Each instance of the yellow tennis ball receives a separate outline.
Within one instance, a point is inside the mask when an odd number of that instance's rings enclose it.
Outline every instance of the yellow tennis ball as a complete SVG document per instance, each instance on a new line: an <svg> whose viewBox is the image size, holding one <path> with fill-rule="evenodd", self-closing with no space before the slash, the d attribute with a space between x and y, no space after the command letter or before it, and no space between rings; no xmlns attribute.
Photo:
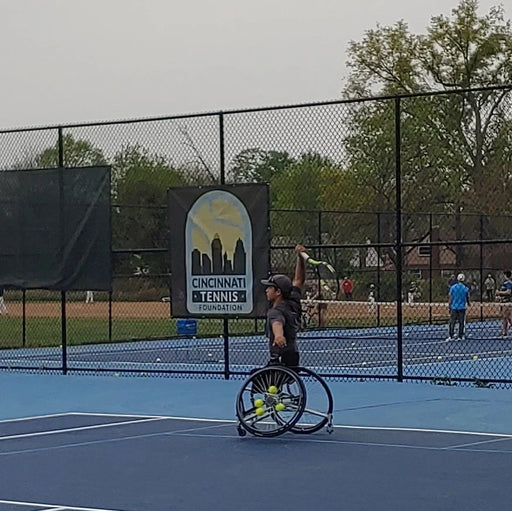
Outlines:
<svg viewBox="0 0 512 511"><path fill-rule="evenodd" d="M474 355L473 358L474 361L478 360L478 356L476 355Z"/></svg>
<svg viewBox="0 0 512 511"><path fill-rule="evenodd" d="M282 403L277 403L275 407L276 411L283 411L285 409L285 405Z"/></svg>
<svg viewBox="0 0 512 511"><path fill-rule="evenodd" d="M437 358L438 360L442 360L442 356L438 356Z"/></svg>
<svg viewBox="0 0 512 511"><path fill-rule="evenodd" d="M271 385L270 387L269 385L268 392L271 394L277 394L278 390L276 386Z"/></svg>
<svg viewBox="0 0 512 511"><path fill-rule="evenodd" d="M265 409L263 407L259 407L257 408L256 408L255 412L257 416L260 416L264 414L265 413Z"/></svg>
<svg viewBox="0 0 512 511"><path fill-rule="evenodd" d="M254 406L257 408L262 407L264 405L264 401L261 399L256 399L254 402Z"/></svg>

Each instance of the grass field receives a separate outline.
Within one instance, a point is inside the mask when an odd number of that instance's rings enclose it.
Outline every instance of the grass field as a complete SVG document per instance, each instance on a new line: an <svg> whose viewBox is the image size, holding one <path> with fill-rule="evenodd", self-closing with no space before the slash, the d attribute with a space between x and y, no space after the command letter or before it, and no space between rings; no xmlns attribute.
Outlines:
<svg viewBox="0 0 512 511"><path fill-rule="evenodd" d="M112 331L110 339L108 319L88 318L68 318L66 324L67 344L72 345L112 342L117 342L146 339L167 339L177 336L176 319L115 319L112 323ZM59 318L31 318L26 320L25 343L23 339L23 328L21 318L11 317L1 317L0 322L0 349L26 347L48 347L61 345L61 322ZM197 335L202 337L223 335L223 320L199 320ZM254 320L240 320L230 323L230 334L253 334L257 331ZM262 332L262 322L258 321L258 331Z"/></svg>
<svg viewBox="0 0 512 511"><path fill-rule="evenodd" d="M177 336L177 320L170 318L169 305L161 302L113 302L111 311L112 317L112 327L109 333L109 302L97 302L90 304L71 302L66 305L66 322L67 344L72 345L112 342L119 342L146 339L168 339ZM0 349L27 347L41 347L60 346L62 342L60 313L60 304L53 302L31 302L26 304L25 313L25 336L23 330L23 310L20 302L8 303L9 315L0 317ZM396 303L376 304L370 305L366 302L337 302L327 305L324 326L328 328L369 327L396 325ZM448 304L403 304L403 314L404 324L422 324L448 322ZM229 333L233 335L263 333L264 321L251 319L234 319L229 321ZM482 316L487 319L501 317L500 304L473 304L468 312L468 320L478 320ZM223 321L219 319L200 319L198 321L197 337L217 337L223 335Z"/></svg>

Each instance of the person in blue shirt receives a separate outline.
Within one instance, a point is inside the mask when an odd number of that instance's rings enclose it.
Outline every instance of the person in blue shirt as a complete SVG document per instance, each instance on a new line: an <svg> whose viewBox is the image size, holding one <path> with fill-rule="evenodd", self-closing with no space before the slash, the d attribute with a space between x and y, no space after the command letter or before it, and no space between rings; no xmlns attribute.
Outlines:
<svg viewBox="0 0 512 511"><path fill-rule="evenodd" d="M458 340L455 336L455 324L458 323L458 339L463 341L464 337L465 318L467 306L470 304L469 291L468 287L464 283L465 277L463 273L457 275L457 282L451 285L449 292L449 307L450 311L449 336L447 340L451 341Z"/></svg>
<svg viewBox="0 0 512 511"><path fill-rule="evenodd" d="M509 269L504 272L505 279L500 289L496 291L496 296L499 301L503 303L502 310L503 317L502 318L502 330L501 334L503 338L508 337L509 328L512 324L512 273Z"/></svg>

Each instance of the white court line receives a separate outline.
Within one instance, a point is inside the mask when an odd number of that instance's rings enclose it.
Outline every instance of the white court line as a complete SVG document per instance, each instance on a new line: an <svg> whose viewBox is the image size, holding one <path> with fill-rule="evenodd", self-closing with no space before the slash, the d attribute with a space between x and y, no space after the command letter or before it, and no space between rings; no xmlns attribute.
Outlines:
<svg viewBox="0 0 512 511"><path fill-rule="evenodd" d="M13 435L4 436L0 436L0 441L5 440L42 436L58 434L72 432L99 429L117 426L129 425L160 420L165 420L165 417L155 417L153 418L136 420L134 421L126 421L114 423L93 425L91 426L86 426L71 428L43 431Z"/></svg>
<svg viewBox="0 0 512 511"><path fill-rule="evenodd" d="M85 429L99 428L107 426L131 424L160 420L171 420L195 422L234 424L238 423L238 420L232 419L225 419L205 418L178 416L151 416L137 415L106 413L82 412L71 412L66 415L76 415L106 417L122 417L135 418L146 417L145 419L134 421L129 421L104 425L90 426L79 428L72 428L71 431ZM414 432L427 433L437 433L459 435L468 435L488 437L499 437L505 439L512 438L512 434L508 433L487 432L483 432L463 430L455 430L424 428L400 427L368 426L360 425L345 425L337 424L332 426L337 429L371 430L382 431ZM56 430L55 433L65 432L67 430ZM40 432L43 434L52 432ZM0 437L1 440L7 437Z"/></svg>
<svg viewBox="0 0 512 511"><path fill-rule="evenodd" d="M0 423L6 423L11 422L24 421L42 419L48 418L63 417L67 416L71 413L67 412L62 413L50 414L49 414L37 416L32 416L10 419L0 419Z"/></svg>
<svg viewBox="0 0 512 511"><path fill-rule="evenodd" d="M37 503L31 502L18 501L0 500L0 504L5 504L21 506L41 507L48 511L49 510L55 511L60 509L72 511L122 511L120 510L97 508L76 507L68 506L62 506L54 504Z"/></svg>
<svg viewBox="0 0 512 511"><path fill-rule="evenodd" d="M373 426L353 425L333 425L334 428L343 429L375 430L390 431L414 432L429 433L439 433L459 435L467 435L495 437L512 438L512 434L506 433L497 433L457 430L434 429L428 428L394 427ZM158 418L163 419L185 421L220 423L238 423L237 419L220 419L204 418L177 416L159 416ZM83 415L94 415L111 417L122 416L123 415L104 413L90 413L84 412ZM82 412L72 412L75 414L82 415ZM126 417L132 417L131 415L124 415ZM140 417L135 415L133 417Z"/></svg>
<svg viewBox="0 0 512 511"><path fill-rule="evenodd" d="M334 425L334 428L345 429L372 430L392 431L409 432L432 433L438 433L460 435L468 435L490 437L500 437L503 439L512 438L512 434L502 433L477 432L473 431L448 430L438 429L418 428L396 427L363 426L339 425Z"/></svg>
<svg viewBox="0 0 512 511"><path fill-rule="evenodd" d="M157 416L135 415L125 415L114 413L75 412L73 412L72 415L98 416L105 417L142 417L158 419L180 420L185 421L209 422L222 423L233 423L238 421L232 419L222 419L202 418L198 418L178 416Z"/></svg>
<svg viewBox="0 0 512 511"><path fill-rule="evenodd" d="M286 441L288 442L299 443L347 445L369 447L399 448L404 449L430 451L457 451L457 449L432 446L426 446L411 444L368 442L362 441L329 439L309 438L300 438L287 436ZM233 435L191 434L184 433L176 436L181 436L195 438L212 438L237 439L239 436ZM507 454L512 452L512 451L468 449L460 449L460 451L478 453ZM273 438L269 440L275 441ZM265 440L260 438L259 440Z"/></svg>

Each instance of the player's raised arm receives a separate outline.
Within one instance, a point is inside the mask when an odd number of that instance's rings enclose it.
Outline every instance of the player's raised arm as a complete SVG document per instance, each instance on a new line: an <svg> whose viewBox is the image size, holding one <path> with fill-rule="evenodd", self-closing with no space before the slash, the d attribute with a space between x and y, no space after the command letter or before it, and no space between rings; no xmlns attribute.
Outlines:
<svg viewBox="0 0 512 511"><path fill-rule="evenodd" d="M297 254L297 258L294 278L293 281L293 285L302 289L304 285L306 277L305 263L305 259L301 255L302 252L305 252L305 247L301 245L298 245L294 248Z"/></svg>

